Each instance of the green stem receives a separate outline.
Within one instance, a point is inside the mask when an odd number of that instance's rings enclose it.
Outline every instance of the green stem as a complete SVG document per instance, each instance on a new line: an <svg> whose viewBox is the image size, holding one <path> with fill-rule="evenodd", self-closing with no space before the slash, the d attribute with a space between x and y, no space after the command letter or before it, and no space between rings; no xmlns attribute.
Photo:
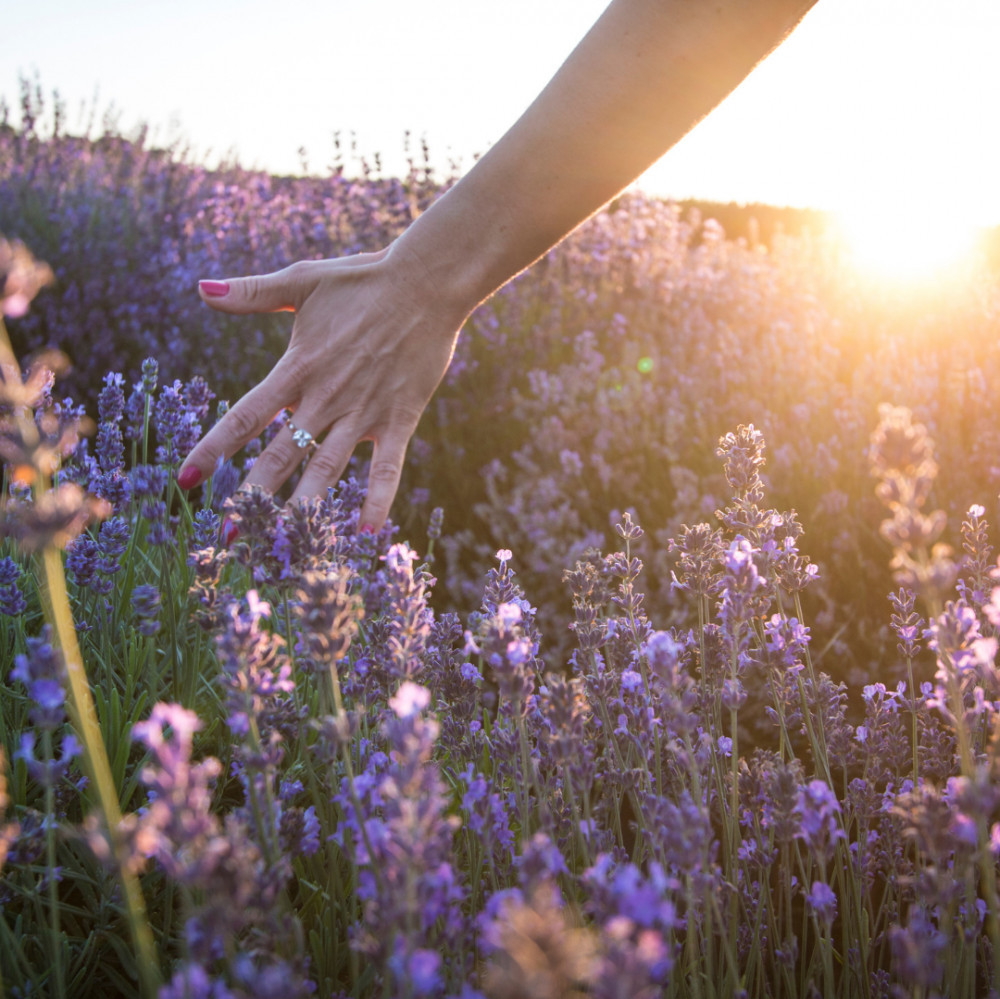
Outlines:
<svg viewBox="0 0 1000 999"><path fill-rule="evenodd" d="M62 959L61 934L59 899L56 871L57 866L55 816L55 790L50 779L46 784L45 793L46 829L47 885L49 902L50 934L52 969L55 981L55 995L59 997L65 996L65 980ZM46 762L51 762L53 758L53 744L51 730L45 729L43 733L43 751Z"/></svg>
<svg viewBox="0 0 1000 999"><path fill-rule="evenodd" d="M84 747L84 763L105 819L113 856L117 865L132 938L137 954L137 968L142 996L146 999L156 999L161 979L151 931L138 878L126 866L126 849L120 834L122 815L95 709L78 645L69 605L61 557L54 547L46 547L42 558L45 578L44 599L45 610L66 665L69 688L69 710L75 727L80 734Z"/></svg>

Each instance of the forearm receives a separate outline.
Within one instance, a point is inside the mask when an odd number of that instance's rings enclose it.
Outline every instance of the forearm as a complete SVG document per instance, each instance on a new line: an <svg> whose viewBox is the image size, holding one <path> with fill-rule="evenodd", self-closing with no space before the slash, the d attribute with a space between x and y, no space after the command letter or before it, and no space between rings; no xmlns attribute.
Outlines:
<svg viewBox="0 0 1000 999"><path fill-rule="evenodd" d="M816 0L614 0L531 107L454 188L413 224L392 250L420 274L419 281L452 297L459 312L469 310L538 258L635 179L722 100L792 29Z"/></svg>

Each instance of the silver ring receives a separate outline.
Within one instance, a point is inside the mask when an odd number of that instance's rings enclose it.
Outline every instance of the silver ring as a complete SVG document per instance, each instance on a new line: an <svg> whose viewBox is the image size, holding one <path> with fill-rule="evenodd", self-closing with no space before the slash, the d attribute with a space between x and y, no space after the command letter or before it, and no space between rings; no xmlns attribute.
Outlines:
<svg viewBox="0 0 1000 999"><path fill-rule="evenodd" d="M292 432L292 440L299 449L313 449L318 446L312 434L306 430L296 427L291 420L287 420L287 426Z"/></svg>

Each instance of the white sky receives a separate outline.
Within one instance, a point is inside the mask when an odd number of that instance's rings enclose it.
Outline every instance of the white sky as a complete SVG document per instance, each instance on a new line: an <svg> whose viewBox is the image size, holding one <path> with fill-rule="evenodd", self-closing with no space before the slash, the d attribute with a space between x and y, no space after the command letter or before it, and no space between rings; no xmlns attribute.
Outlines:
<svg viewBox="0 0 1000 999"><path fill-rule="evenodd" d="M70 127L96 95L100 111L113 104L124 129L146 120L160 139L183 134L202 157L236 150L244 163L283 173L298 170L300 146L317 173L333 159L332 132L356 131L361 151L381 153L389 169L399 169L404 130L426 136L436 159L458 158L465 167L515 120L604 8L607 0L376 0L38 0L14 4L3 14L3 60L0 64L0 94L16 107L19 75L37 76L44 90L58 89L68 103ZM723 105L642 179L644 188L665 195L837 208L893 200L898 211L961 215L986 224L1000 224L1000 0L821 0L794 36Z"/></svg>

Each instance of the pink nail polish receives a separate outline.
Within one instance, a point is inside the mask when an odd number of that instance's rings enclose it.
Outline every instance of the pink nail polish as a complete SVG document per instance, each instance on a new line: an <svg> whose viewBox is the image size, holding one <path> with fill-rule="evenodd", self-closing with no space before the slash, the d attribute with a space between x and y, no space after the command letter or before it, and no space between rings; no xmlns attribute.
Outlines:
<svg viewBox="0 0 1000 999"><path fill-rule="evenodd" d="M183 490L189 490L198 484L201 480L201 473L199 469L194 466L189 466L180 473L177 478L177 483Z"/></svg>
<svg viewBox="0 0 1000 999"><path fill-rule="evenodd" d="M373 525L369 523L366 523L361 526L360 531L363 534L372 534L376 532Z"/></svg>
<svg viewBox="0 0 1000 999"><path fill-rule="evenodd" d="M224 297L229 293L230 287L228 282L224 282L211 280L203 280L198 282L200 290L208 297Z"/></svg>

